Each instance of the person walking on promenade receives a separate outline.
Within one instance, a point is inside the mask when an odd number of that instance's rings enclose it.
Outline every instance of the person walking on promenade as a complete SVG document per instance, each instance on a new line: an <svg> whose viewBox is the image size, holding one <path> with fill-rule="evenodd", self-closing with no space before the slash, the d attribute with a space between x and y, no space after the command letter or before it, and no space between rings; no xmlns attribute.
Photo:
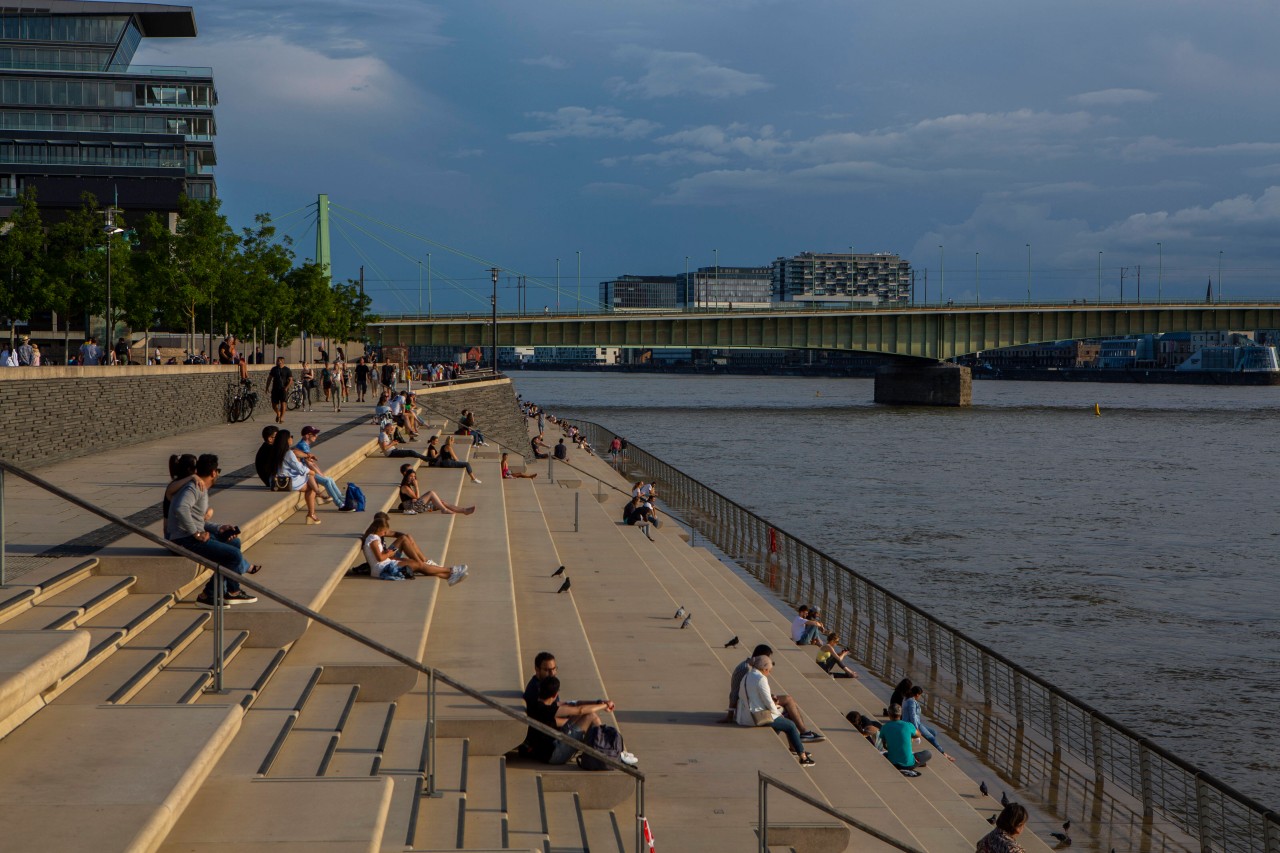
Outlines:
<svg viewBox="0 0 1280 853"><path fill-rule="evenodd" d="M740 685L736 717L737 723L742 726L768 726L785 735L801 766L810 767L816 763L806 750L804 741L797 725L785 716L772 697L768 677L773 667L772 659L767 654L751 658L750 667Z"/></svg>
<svg viewBox="0 0 1280 853"><path fill-rule="evenodd" d="M362 537L362 548L371 572L384 579L400 579L404 577L403 570L408 570L411 574L435 577L447 580L450 587L464 580L468 576L469 568L465 563L446 568L425 557L410 534L392 530L388 513L377 512ZM384 541L384 536L392 540L392 548L388 549Z"/></svg>
<svg viewBox="0 0 1280 853"><path fill-rule="evenodd" d="M35 366L35 351L29 341L29 337L24 335L19 338L20 342L16 350L18 366Z"/></svg>
<svg viewBox="0 0 1280 853"><path fill-rule="evenodd" d="M267 373L266 386L272 407L276 415L276 423L283 423L287 402L288 392L294 381L291 370L285 365L285 360L284 356L277 356L276 365Z"/></svg>
<svg viewBox="0 0 1280 853"><path fill-rule="evenodd" d="M364 357L360 357L357 362L355 369L355 380L357 396L357 402L364 402L368 388L370 369Z"/></svg>
<svg viewBox="0 0 1280 853"><path fill-rule="evenodd" d="M938 742L936 732L925 725L923 719L922 706L925 696L925 690L918 685L914 685L908 692L908 696L903 706L903 719L915 726L919 736L922 737L936 748L942 756L954 763L955 758L947 754Z"/></svg>
<svg viewBox="0 0 1280 853"><path fill-rule="evenodd" d="M1025 807L1018 803L1012 802L1005 806L996 820L994 829L976 843L975 853L1025 853L1024 848L1018 843L1017 838L1024 830L1029 820L1029 815Z"/></svg>
<svg viewBox="0 0 1280 853"><path fill-rule="evenodd" d="M194 476L177 492L172 501L166 518L165 537L170 541L239 574L254 574L262 568L258 565L250 565L241 552L238 535L240 528L230 525L217 525L209 522L212 512L208 505L208 492L216 482L220 473L218 457L212 454L202 454L197 460ZM236 580L222 578L215 572L196 600L197 606L209 608L215 605L215 583L223 583L225 591L223 596L224 606L256 602L257 598L243 591Z"/></svg>
<svg viewBox="0 0 1280 853"><path fill-rule="evenodd" d="M222 365L229 365L235 363L235 340L234 336L228 336L218 345L218 363Z"/></svg>
<svg viewBox="0 0 1280 853"><path fill-rule="evenodd" d="M381 382L384 387L394 393L396 389L396 366L392 363L388 361L383 364L381 368Z"/></svg>
<svg viewBox="0 0 1280 853"><path fill-rule="evenodd" d="M902 715L902 707L893 703L888 709L889 721L882 725L876 739L877 748L883 750L887 759L896 768L906 776L913 777L920 775L918 767L924 767L932 757L932 753L927 750L912 752L912 741L917 732L914 725L901 719Z"/></svg>
<svg viewBox="0 0 1280 853"><path fill-rule="evenodd" d="M99 365L101 357L101 351L94 336L90 336L79 349L78 356L79 364L82 366Z"/></svg>

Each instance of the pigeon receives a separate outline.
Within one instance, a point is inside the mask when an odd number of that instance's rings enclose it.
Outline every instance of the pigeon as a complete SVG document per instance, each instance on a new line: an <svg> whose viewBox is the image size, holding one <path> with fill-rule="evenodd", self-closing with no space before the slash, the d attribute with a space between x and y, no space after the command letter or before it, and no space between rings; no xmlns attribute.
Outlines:
<svg viewBox="0 0 1280 853"><path fill-rule="evenodd" d="M1001 805L1006 807L1011 803L1007 796L1007 793L1002 791L1001 801Z"/></svg>
<svg viewBox="0 0 1280 853"><path fill-rule="evenodd" d="M569 590L571 586L571 581L569 577L566 577L563 583L558 590L557 594L565 592Z"/></svg>
<svg viewBox="0 0 1280 853"><path fill-rule="evenodd" d="M997 814L992 814L987 820L988 824L995 825L997 818Z"/></svg>
<svg viewBox="0 0 1280 853"><path fill-rule="evenodd" d="M686 615L687 610L681 605L675 613L673 617L675 619L679 619Z"/></svg>
<svg viewBox="0 0 1280 853"><path fill-rule="evenodd" d="M984 780L980 784L980 791L983 796L989 796L989 789Z"/></svg>
<svg viewBox="0 0 1280 853"><path fill-rule="evenodd" d="M550 576L552 577L561 576L566 570L566 565L562 565Z"/></svg>
<svg viewBox="0 0 1280 853"><path fill-rule="evenodd" d="M1049 834L1058 841L1061 846L1070 846L1072 843L1072 839L1066 834L1057 832L1053 832Z"/></svg>
<svg viewBox="0 0 1280 853"><path fill-rule="evenodd" d="M724 644L724 648L737 648L739 641L739 637L735 635L731 640Z"/></svg>
<svg viewBox="0 0 1280 853"><path fill-rule="evenodd" d="M692 617L691 613L682 621L680 628L684 629L690 626Z"/></svg>
<svg viewBox="0 0 1280 853"><path fill-rule="evenodd" d="M1071 824L1071 820L1069 819L1062 824L1063 831L1065 832L1069 831Z"/></svg>

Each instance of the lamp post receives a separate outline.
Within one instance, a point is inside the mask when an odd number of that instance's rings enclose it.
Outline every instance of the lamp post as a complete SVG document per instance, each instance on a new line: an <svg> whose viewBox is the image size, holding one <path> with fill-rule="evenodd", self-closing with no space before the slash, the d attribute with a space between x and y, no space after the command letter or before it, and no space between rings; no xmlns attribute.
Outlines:
<svg viewBox="0 0 1280 853"><path fill-rule="evenodd" d="M1222 289L1222 272L1223 250L1219 250L1218 255L1219 255L1218 262L1218 275L1217 302L1221 302L1223 296Z"/></svg>
<svg viewBox="0 0 1280 853"><path fill-rule="evenodd" d="M112 320L112 245L116 234L122 233L123 229L116 227L114 221L115 207L109 207L105 212L105 223L104 230L106 235L107 245L106 308L105 324L107 328L105 332L103 341L104 351L111 351L113 346L112 338L114 331L114 324Z"/></svg>
<svg viewBox="0 0 1280 853"><path fill-rule="evenodd" d="M1098 290L1097 301L1101 303L1101 263L1103 252L1099 250L1098 255L1098 269L1097 286Z"/></svg>
<svg viewBox="0 0 1280 853"><path fill-rule="evenodd" d="M719 286L719 275L718 248L713 250L715 258L714 257L715 275L715 288L714 288L717 299L720 297Z"/></svg>
<svg viewBox="0 0 1280 853"><path fill-rule="evenodd" d="M497 370L497 286L500 269L495 267L489 270L491 274L493 287L493 291L491 299L491 368L496 376Z"/></svg>
<svg viewBox="0 0 1280 853"><path fill-rule="evenodd" d="M432 253L427 253L427 285L428 315L429 317L433 315L432 292L432 268L431 264L432 258Z"/></svg>
<svg viewBox="0 0 1280 853"><path fill-rule="evenodd" d="M691 282L689 278L689 255L684 256L685 277L686 301L687 304L689 295L693 295L693 300L695 307L699 304L698 294L695 286Z"/></svg>
<svg viewBox="0 0 1280 853"><path fill-rule="evenodd" d="M419 269L418 307L418 315L420 319L422 315L423 273L423 265L421 260L417 261Z"/></svg>
<svg viewBox="0 0 1280 853"><path fill-rule="evenodd" d="M1159 252L1158 265L1158 296L1157 301L1158 303L1162 301L1162 242L1157 242L1158 252Z"/></svg>
<svg viewBox="0 0 1280 853"><path fill-rule="evenodd" d="M581 250L576 251L577 258L577 312L580 316L581 313L581 295L582 291L581 286Z"/></svg>
<svg viewBox="0 0 1280 853"><path fill-rule="evenodd" d="M945 254L943 245L939 245L940 255L940 271L939 294L939 303L942 304L945 290Z"/></svg>
<svg viewBox="0 0 1280 853"><path fill-rule="evenodd" d="M1031 243L1026 243L1027 253L1027 304L1030 305L1031 301Z"/></svg>
<svg viewBox="0 0 1280 853"><path fill-rule="evenodd" d="M850 308L852 311L855 307L856 275L857 268L854 253L854 247L851 243L850 250Z"/></svg>
<svg viewBox="0 0 1280 853"><path fill-rule="evenodd" d="M980 279L979 252L975 252L975 304L980 304Z"/></svg>
<svg viewBox="0 0 1280 853"><path fill-rule="evenodd" d="M557 256L555 260L556 276L556 311L558 315L560 312L560 260Z"/></svg>

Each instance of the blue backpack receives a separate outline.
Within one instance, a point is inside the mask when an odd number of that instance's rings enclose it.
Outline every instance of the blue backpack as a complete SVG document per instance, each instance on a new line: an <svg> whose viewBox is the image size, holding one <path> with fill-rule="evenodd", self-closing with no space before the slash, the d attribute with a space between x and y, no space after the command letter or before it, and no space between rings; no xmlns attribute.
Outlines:
<svg viewBox="0 0 1280 853"><path fill-rule="evenodd" d="M348 482L346 489L343 511L352 511L361 512L366 510L366 499L364 493L357 484Z"/></svg>

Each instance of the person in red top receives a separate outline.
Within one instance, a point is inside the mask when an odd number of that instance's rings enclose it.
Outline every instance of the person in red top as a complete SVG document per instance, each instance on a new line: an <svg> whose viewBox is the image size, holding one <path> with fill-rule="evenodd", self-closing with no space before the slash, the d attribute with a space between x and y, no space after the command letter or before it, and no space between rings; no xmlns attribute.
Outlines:
<svg viewBox="0 0 1280 853"><path fill-rule="evenodd" d="M509 454L505 452L501 456L501 474L503 479L511 479L515 478L526 479L532 479L538 477L537 473L530 474L522 472L514 473L510 470L508 463Z"/></svg>

